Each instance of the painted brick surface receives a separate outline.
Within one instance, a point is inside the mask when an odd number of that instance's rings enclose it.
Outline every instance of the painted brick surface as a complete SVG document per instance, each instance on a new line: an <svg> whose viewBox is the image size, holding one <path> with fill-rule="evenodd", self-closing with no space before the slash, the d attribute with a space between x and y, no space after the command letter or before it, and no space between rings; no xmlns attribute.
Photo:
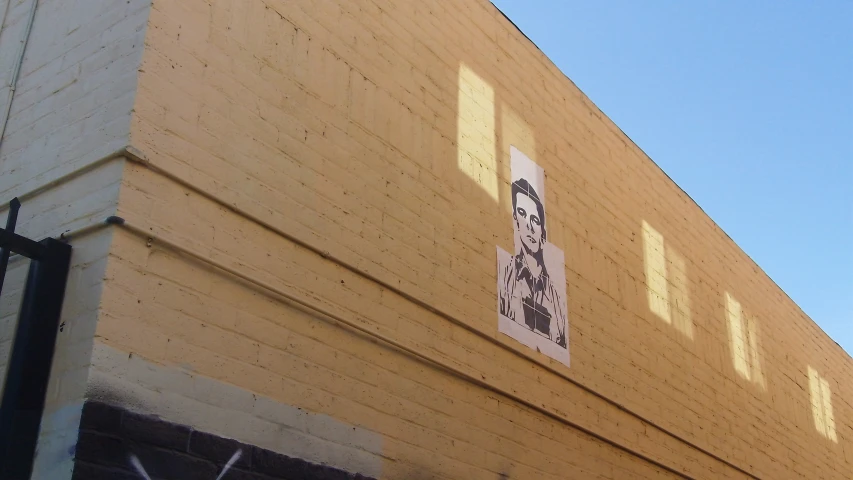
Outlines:
<svg viewBox="0 0 853 480"><path fill-rule="evenodd" d="M77 427L85 393L102 287L112 235L109 229L97 229L84 236L67 238L72 246L71 266L53 362L32 479L53 479L70 478ZM123 167L122 160L115 160L36 196L24 199L19 215L17 233L38 240L47 237L57 238L65 232L74 231L98 222L115 213ZM23 257L13 256L4 286L0 313L0 386L4 376L18 317L29 261ZM0 213L0 222L5 225L6 210Z"/></svg>
<svg viewBox="0 0 853 480"><path fill-rule="evenodd" d="M186 424L211 425L227 415L234 416L239 424L253 425L240 440L264 446L276 436L265 424L245 415L248 410L260 415L258 404L248 408L245 391L268 397L280 404L292 405L379 433L383 437L381 478L493 478L504 472L512 478L563 478L567 474L609 477L619 467L639 478L667 478L671 476L583 433L491 393L340 328L206 269L204 264L186 263L177 255L143 239L118 233L108 272L97 336L105 344L96 347L90 386L113 385L110 390L120 391L119 404L136 404L141 411L164 415ZM131 373L119 365L127 360L129 351L133 359L159 358L172 369L155 375ZM214 378L239 388L206 395L194 388L190 389L184 372ZM363 438L348 438L332 431L328 441L339 444L349 440L364 448ZM341 272L335 283L355 284L355 277ZM265 235L248 222L240 226L251 235ZM579 406L588 417L598 416L590 406ZM245 351L248 341L257 346L257 355ZM200 216L213 214L207 207L196 210ZM121 311L120 305L135 305L134 310ZM307 431L322 436L322 431L308 426ZM529 380L517 389L537 386ZM271 264L281 261L261 253ZM137 256L139 249L147 249L147 257ZM139 220L124 211L129 223ZM290 422L299 429L300 421L293 418ZM318 261L314 267L319 271L324 265ZM429 316L421 321L439 320Z"/></svg>
<svg viewBox="0 0 853 480"><path fill-rule="evenodd" d="M172 478L210 480L220 473L226 473L226 478L246 480L366 480L370 478L278 454L274 452L202 431L195 430L151 416L142 415L103 403L89 401L84 404L80 427L80 438L76 448L77 460L72 478L82 480L131 479L138 478L138 472L130 461L131 455L136 457L147 474L154 478ZM238 451L240 455L232 465L227 464Z"/></svg>
<svg viewBox="0 0 853 480"><path fill-rule="evenodd" d="M39 0L36 9L0 151L0 200L4 205L15 196L24 196L17 231L36 240L96 224L115 212L123 163L119 157L105 163L101 160L127 144L149 1ZM73 246L72 264L48 392L32 479L70 479L79 418L85 394L102 284L112 234L110 230L92 230L87 236L69 239ZM0 6L7 12L0 27L0 100L4 110L11 93L10 86L33 0L9 0ZM15 259L12 282L7 282L0 314L0 369L4 374L28 262ZM93 166L81 176L67 175L84 166ZM0 215L5 220L5 207Z"/></svg>
<svg viewBox="0 0 853 480"><path fill-rule="evenodd" d="M0 197L7 198L33 190L81 166L106 156L128 144L130 120L150 0L117 1L105 0L39 0L19 76L6 131L0 149ZM0 99L5 107L12 75L33 0L9 0L9 8L0 36Z"/></svg>
<svg viewBox="0 0 853 480"><path fill-rule="evenodd" d="M518 143L513 126L499 132L502 151L480 161L493 164L502 186L497 197L457 167L458 132L475 112L458 112L458 66L465 62L494 91L499 111L511 111L534 133L536 158L565 188L549 188L549 205L560 213L554 240L568 251L574 378L736 463L769 472L802 463L811 468L836 468L841 446L822 445L832 453L808 455L812 422L808 395L796 394L804 383L806 364L827 361L823 368L844 379L840 366L850 359L837 351L839 367L822 358L789 356L785 343L809 336L795 328L816 330L810 322L772 312L773 300L756 301L752 283L767 282L723 234L489 6L471 2L348 6L325 2L290 5L257 2L240 9L227 2L195 2L175 9L155 4L145 64L134 137L155 162L328 251L486 331L494 329L492 244L507 243L505 144ZM357 279L340 288L306 259L301 279L269 260L244 258L242 263L264 268L267 278L285 277L326 303L343 303L394 334L437 345L442 354L468 366L489 347L455 346L447 338L465 336L436 320L418 328L393 309L413 309L405 305L378 310L376 300L365 297ZM671 251L680 254L686 275L671 289L689 292L693 339L656 317L646 300L642 221L654 225ZM727 292L750 299L759 319L789 318L792 329L763 328L761 342L765 374L766 390L740 378L732 362L723 296ZM192 230L184 225L189 219L162 204L155 222L172 233L205 245L204 235L221 244L236 236L228 253L238 256L255 238L250 256L281 249L274 240L234 234L225 217L206 222L194 214ZM556 94L531 96L517 70L536 76ZM836 418L844 418L843 383L836 380ZM257 354L236 346L240 360L250 360ZM746 455L747 450L765 451L764 459ZM161 73L176 70L167 86ZM779 417L773 422L755 422L766 415ZM767 287L766 299L781 294ZM465 222L477 218L476 229Z"/></svg>
<svg viewBox="0 0 853 480"><path fill-rule="evenodd" d="M87 395L88 400L117 405L140 415L155 415L171 424L181 424L176 429L189 429L205 432L256 446L283 455L355 474L379 477L382 465L383 443L381 434L362 427L278 401L262 394L211 378L209 370L192 368L189 357L177 367L151 363L137 354L129 354L98 342L94 345Z"/></svg>
<svg viewBox="0 0 853 480"><path fill-rule="evenodd" d="M129 138L148 164L129 164L122 179L118 213L153 239L124 232L113 237L97 329L98 345L164 365L162 390L136 392L155 414L173 408L190 418L192 402L167 403L163 391L183 397L186 385L170 377L185 371L343 422L382 434L382 478L667 478L663 465L689 478L747 478L743 470L758 478L845 478L853 468L853 360L819 330L703 212L489 3L482 0L402 1L163 0L152 4ZM495 245L510 246L509 145L519 146L546 170L550 241L565 251L572 367L568 369L497 334L495 304ZM211 260L393 342L403 350L343 327L210 267ZM240 412L242 392L219 396L201 391L202 403L217 401L222 411ZM118 360L110 356L93 359L94 373L108 375ZM153 237L166 238L209 261L194 260ZM342 442L340 434L315 430L309 433ZM261 428L251 444L275 437ZM423 356L447 366L435 369Z"/></svg>

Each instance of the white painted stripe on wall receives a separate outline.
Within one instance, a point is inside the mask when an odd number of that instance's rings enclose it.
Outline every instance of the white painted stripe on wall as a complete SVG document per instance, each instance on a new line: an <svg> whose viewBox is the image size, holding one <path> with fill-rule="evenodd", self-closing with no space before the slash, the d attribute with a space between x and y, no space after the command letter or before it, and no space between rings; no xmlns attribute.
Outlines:
<svg viewBox="0 0 853 480"><path fill-rule="evenodd" d="M377 478L381 477L382 457L382 434L343 422L327 415L312 413L253 393L247 390L173 367L158 365L101 343L96 343L94 349L87 398L123 407L139 413L155 415L167 421L186 425L198 430L208 432L290 456Z"/></svg>

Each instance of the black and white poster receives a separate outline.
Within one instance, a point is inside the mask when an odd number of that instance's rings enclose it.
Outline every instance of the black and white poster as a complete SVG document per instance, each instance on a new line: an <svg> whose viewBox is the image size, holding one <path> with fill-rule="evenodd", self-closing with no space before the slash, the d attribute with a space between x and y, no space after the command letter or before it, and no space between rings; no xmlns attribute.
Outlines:
<svg viewBox="0 0 853 480"><path fill-rule="evenodd" d="M544 170L513 146L511 150L511 169L512 221L514 232L514 248L512 254L497 246L498 327L500 332L509 336L521 343L569 366L567 305L566 299L565 261L563 251L547 241L547 230L548 226L545 199Z"/></svg>

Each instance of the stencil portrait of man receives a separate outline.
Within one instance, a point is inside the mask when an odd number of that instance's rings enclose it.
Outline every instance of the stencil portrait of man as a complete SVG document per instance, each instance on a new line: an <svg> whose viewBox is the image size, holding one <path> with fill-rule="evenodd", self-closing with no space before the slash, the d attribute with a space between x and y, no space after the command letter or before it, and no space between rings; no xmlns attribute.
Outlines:
<svg viewBox="0 0 853 480"><path fill-rule="evenodd" d="M515 248L511 255L498 247L498 298L499 330L528 346L568 364L567 314L566 310L564 261L563 252L547 241L547 222L544 201L544 171L518 150L512 149L513 181L511 185L511 204Z"/></svg>

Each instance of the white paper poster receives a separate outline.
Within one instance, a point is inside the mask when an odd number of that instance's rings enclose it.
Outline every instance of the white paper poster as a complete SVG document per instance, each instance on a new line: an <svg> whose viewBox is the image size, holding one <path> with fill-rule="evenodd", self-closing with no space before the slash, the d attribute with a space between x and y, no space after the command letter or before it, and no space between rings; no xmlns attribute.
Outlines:
<svg viewBox="0 0 853 480"><path fill-rule="evenodd" d="M565 261L563 251L547 241L547 221L543 169L516 148L511 146L512 204L512 220L514 229L514 249L513 254L497 247L498 285L498 330L527 346L569 366L567 306L566 299Z"/></svg>

